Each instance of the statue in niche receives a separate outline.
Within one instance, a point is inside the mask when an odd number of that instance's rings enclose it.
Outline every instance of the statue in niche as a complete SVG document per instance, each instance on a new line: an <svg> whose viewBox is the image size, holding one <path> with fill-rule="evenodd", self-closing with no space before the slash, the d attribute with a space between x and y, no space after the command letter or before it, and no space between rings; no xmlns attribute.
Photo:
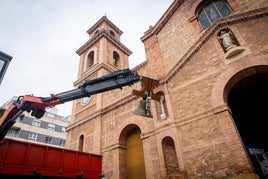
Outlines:
<svg viewBox="0 0 268 179"><path fill-rule="evenodd" d="M221 40L221 43L223 47L225 52L226 52L230 49L239 45L238 42L235 37L231 31L232 30L226 29L224 29L220 31L218 35L218 39Z"/></svg>

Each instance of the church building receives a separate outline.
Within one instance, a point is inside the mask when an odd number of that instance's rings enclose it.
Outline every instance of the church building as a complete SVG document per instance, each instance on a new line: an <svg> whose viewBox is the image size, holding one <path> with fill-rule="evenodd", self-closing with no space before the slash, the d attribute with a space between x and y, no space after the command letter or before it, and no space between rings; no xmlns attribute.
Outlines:
<svg viewBox="0 0 268 179"><path fill-rule="evenodd" d="M150 107L150 117L133 114L141 104L142 98L133 94L133 90L142 90L143 84L139 82L134 85L101 93L73 101L71 121L66 130L67 134L66 147L72 149L102 155L102 173L106 179L146 179L181 178L193 179L208 178L256 179L268 177L268 161L267 157L268 147L267 137L268 65L268 5L267 0L175 0L156 23L148 29L144 29L144 34L141 39L145 49L146 57L145 61L132 69L139 74L156 80L158 84L153 90L154 95L158 96L157 100L151 100ZM129 68L128 58L133 52L121 42L120 38L123 32L104 15L88 30L89 40L76 51L80 58L77 79L74 83L74 87L78 87L86 80L94 79L119 70Z"/></svg>

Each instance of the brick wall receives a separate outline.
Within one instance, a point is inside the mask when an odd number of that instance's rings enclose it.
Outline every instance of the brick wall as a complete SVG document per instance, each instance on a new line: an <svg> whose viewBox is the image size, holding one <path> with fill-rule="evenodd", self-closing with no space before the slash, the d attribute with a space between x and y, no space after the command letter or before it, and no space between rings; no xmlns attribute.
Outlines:
<svg viewBox="0 0 268 179"><path fill-rule="evenodd" d="M100 94L96 102L101 104L101 110L95 111L93 116L85 116L71 125L68 130L67 141L69 147L77 150L79 135L85 135L85 151L103 154L103 172L107 178L126 178L126 147L124 142L127 138L129 132L136 127L140 129L143 146L146 172L147 178L168 178L165 163L162 147L162 140L167 136L173 138L179 166L179 176L191 178L212 178L237 177L242 173L254 178L253 170L250 164L233 121L231 113L227 103L228 94L233 85L244 77L261 71L268 73L267 64L268 66L267 49L268 31L267 10L252 12L239 15L243 11L266 5L265 1L238 1L232 0L228 1L237 15L220 20L205 31L197 30L196 24L189 20L190 14L194 1L177 1L173 5L179 7L175 10L170 7L169 11L174 11L166 23L161 23L161 30L151 31L156 33L144 39L147 62L135 68L139 74L160 80L160 85L154 92L164 92L168 113L168 117L160 121L156 112L156 101L152 101L151 112L154 117L150 119L134 115L132 113L136 108L140 99L131 95L133 89L139 90L141 86L140 82L122 90L118 89ZM217 37L218 32L225 27L231 29L241 46L245 49L245 53L232 61L228 61Z"/></svg>

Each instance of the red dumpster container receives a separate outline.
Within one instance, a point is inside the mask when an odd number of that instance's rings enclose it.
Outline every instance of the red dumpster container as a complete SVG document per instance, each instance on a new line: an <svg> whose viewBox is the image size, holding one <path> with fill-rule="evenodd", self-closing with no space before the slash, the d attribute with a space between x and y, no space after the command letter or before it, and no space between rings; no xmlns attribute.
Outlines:
<svg viewBox="0 0 268 179"><path fill-rule="evenodd" d="M43 178L71 178L94 179L100 179L102 170L102 157L103 156L99 155L72 150L49 146L10 139L5 139L1 142L0 151L0 176L13 176L28 177L26 178L39 176Z"/></svg>

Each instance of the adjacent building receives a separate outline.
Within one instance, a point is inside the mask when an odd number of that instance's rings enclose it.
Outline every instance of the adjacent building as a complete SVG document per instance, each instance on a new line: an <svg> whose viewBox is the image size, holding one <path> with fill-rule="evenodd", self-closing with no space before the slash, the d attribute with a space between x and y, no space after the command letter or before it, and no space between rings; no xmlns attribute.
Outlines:
<svg viewBox="0 0 268 179"><path fill-rule="evenodd" d="M70 121L70 117L64 117L57 114L57 110L54 106L54 108L47 108L45 113L43 117L39 119L35 118L31 114L27 112L23 112L16 120L16 122L8 132L5 138L10 138L23 141L31 142L48 145L60 147L65 147L66 139L66 132L65 130L68 125ZM12 101L17 99L16 95L3 105L3 108L6 108Z"/></svg>
<svg viewBox="0 0 268 179"><path fill-rule="evenodd" d="M131 70L137 71L141 75L149 77L159 81L159 85L154 89L154 93L159 96L159 100L151 100L151 109L152 119L132 114L141 99L131 93L133 89L137 90L142 89L142 84L138 83L132 86L97 94L87 98L74 100L70 125L66 128L67 134L66 144L68 148L103 155L103 172L106 179L145 178L153 179L168 178L188 178L192 179L207 178L265 178L268 174L268 167L267 158L265 154L268 150L266 121L267 119L268 83L268 7L267 0L250 1L245 0L175 0L154 26L147 30L141 38L146 52L146 60ZM128 68L128 58L132 52L119 40L123 32L104 15L88 30L89 40L76 51L80 58L78 77L74 84L76 88L86 80L96 78L124 68Z"/></svg>

